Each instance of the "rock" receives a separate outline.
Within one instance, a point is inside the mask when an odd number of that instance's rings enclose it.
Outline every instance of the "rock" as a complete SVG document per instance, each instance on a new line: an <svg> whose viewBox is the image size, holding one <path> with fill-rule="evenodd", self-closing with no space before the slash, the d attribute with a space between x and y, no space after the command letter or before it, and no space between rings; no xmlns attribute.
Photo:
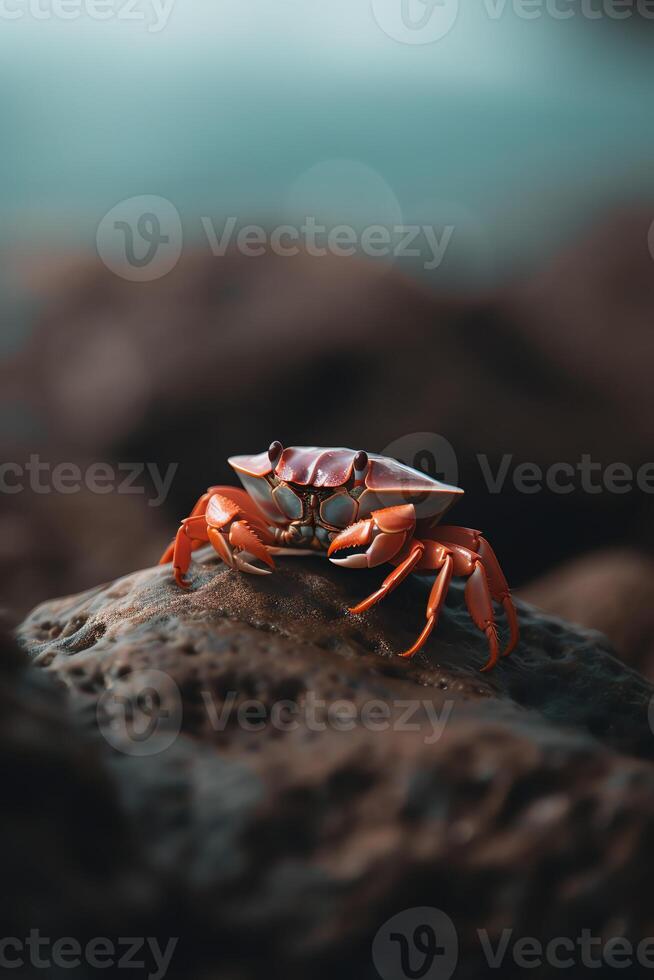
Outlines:
<svg viewBox="0 0 654 980"><path fill-rule="evenodd" d="M564 250L534 278L513 288L501 302L504 317L521 326L524 338L529 340L530 356L555 373L557 389L552 387L547 395L564 410L570 397L568 420L563 427L551 426L548 439L551 459L566 459L568 452L579 453L579 446L603 462L626 460L633 463L648 461L652 442L651 379L648 368L654 356L654 340L650 326L654 300L653 257L651 249L652 203L621 209L603 217ZM535 442L543 449L546 414L537 428Z"/></svg>
<svg viewBox="0 0 654 980"><path fill-rule="evenodd" d="M279 561L277 573L264 579L233 574L206 550L198 552L190 591L178 590L167 568L147 569L77 596L44 603L25 620L17 635L35 664L66 687L73 722L113 777L115 824L125 821L154 912L138 922L161 936L181 936L168 976L255 978L392 977L393 942L385 923L399 912L408 939L421 921L420 906L436 907L450 917L459 940L457 978L478 978L488 967L478 930L486 929L495 947L507 927L515 937L578 937L586 927L596 935L637 940L654 934L654 914L641 895L651 877L651 839L654 832L654 739L648 718L653 686L614 658L604 639L520 605L524 637L518 650L489 675L479 674L486 644L466 615L461 587L454 587L437 632L412 663L393 656L416 634L424 615L426 589L415 579L361 618L346 615L344 608L379 584L377 572L346 572L317 559ZM509 949L501 976L520 975ZM85 839L97 841L97 827L88 821ZM539 977L560 975L552 965L538 972Z"/></svg>
<svg viewBox="0 0 654 980"><path fill-rule="evenodd" d="M654 561L640 553L626 549L605 549L582 557L554 570L520 591L524 599L537 605L544 611L605 633L622 660L650 679L654 681Z"/></svg>
<svg viewBox="0 0 654 980"><path fill-rule="evenodd" d="M4 583L3 600L14 615L25 615L37 600L42 600L55 591L81 589L85 583L116 577L135 566L154 560L170 537L161 509L149 508L142 497L116 493L98 495L83 487L73 495L54 492L34 493L27 486L21 493L3 494L0 514L0 577ZM58 462L62 458L49 454L42 458Z"/></svg>
<svg viewBox="0 0 654 980"><path fill-rule="evenodd" d="M5 632L0 634L0 769L2 773L3 806L0 811L0 851L5 899L3 910L3 935L25 939L33 928L45 936L69 936L73 925L76 939L96 935L103 922L103 935L110 935L125 924L126 914L136 923L155 908L153 893L148 893L146 877L139 872L139 854L134 848L128 824L119 805L110 773L102 758L74 721L66 691L56 674L36 670ZM11 960L15 952L2 949Z"/></svg>

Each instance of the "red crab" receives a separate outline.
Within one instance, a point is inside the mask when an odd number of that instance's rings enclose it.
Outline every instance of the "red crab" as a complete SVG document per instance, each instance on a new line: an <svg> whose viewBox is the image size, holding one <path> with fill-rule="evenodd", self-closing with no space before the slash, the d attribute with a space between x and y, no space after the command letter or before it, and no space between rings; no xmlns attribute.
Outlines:
<svg viewBox="0 0 654 980"><path fill-rule="evenodd" d="M427 603L425 626L414 644L399 656L411 658L425 643L436 623L453 575L466 576L465 600L473 622L487 637L491 656L482 670L490 670L501 656L492 601L503 605L511 635L503 655L509 654L519 642L519 627L509 588L492 548L478 530L436 524L462 490L440 482L393 459L344 448L284 447L275 441L265 453L230 457L229 462L245 488L214 486L201 496L189 516L183 520L176 536L161 558L161 565L172 561L177 584L189 588L184 576L189 567L193 550L209 541L229 567L255 574L269 574L274 567L273 555L326 555L335 564L362 569L388 563L395 566L377 591L348 611L362 614L399 585L410 572L437 572ZM416 516L416 504L428 499L428 519Z"/></svg>

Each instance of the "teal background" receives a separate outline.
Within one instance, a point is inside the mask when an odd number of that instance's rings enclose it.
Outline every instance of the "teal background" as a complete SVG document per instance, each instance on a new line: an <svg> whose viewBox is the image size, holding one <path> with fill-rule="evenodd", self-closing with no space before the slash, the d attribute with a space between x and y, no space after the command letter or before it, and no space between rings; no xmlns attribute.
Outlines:
<svg viewBox="0 0 654 980"><path fill-rule="evenodd" d="M186 242L206 245L199 219L209 215L218 225L230 214L269 225L288 217L295 182L310 168L335 158L366 165L383 179L407 220L457 224L456 253L448 269L453 279L485 284L529 270L596 215L615 205L652 194L654 141L652 114L654 22L569 19L520 20L508 4L500 20L490 20L481 2L464 6L449 36L424 46L402 44L387 37L376 23L369 3L356 0L177 0L165 29L152 34L146 21L37 20L31 16L0 22L0 121L4 137L0 165L0 224L3 246L26 248L93 249L98 221L119 200L139 194L160 194L173 202L182 215ZM361 223L383 219L387 202L372 195L362 206L356 180L350 188L346 172L341 181L312 189L319 214Z"/></svg>

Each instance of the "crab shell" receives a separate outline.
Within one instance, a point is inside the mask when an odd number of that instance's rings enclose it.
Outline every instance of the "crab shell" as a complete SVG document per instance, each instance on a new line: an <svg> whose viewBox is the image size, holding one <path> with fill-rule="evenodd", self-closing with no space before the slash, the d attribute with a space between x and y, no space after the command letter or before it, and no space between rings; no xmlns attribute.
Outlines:
<svg viewBox="0 0 654 980"><path fill-rule="evenodd" d="M276 463L271 462L268 452L230 457L228 461L248 493L271 524L282 527L303 517L302 492L320 491L320 518L325 527L342 528L370 515L372 511L399 504L413 503L421 504L421 510L434 524L464 490L440 482L423 473L393 459L369 453L367 468L363 474L354 473L354 460L358 451L346 448L290 447L284 449Z"/></svg>

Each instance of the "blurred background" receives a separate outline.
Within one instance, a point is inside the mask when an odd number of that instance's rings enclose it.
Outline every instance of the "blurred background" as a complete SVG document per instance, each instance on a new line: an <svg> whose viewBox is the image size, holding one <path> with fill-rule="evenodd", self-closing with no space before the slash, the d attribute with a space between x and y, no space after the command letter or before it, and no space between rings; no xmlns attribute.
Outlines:
<svg viewBox="0 0 654 980"><path fill-rule="evenodd" d="M4 604L15 619L46 597L86 588L154 562L180 519L208 484L229 480L228 454L263 450L274 438L289 444L347 445L379 452L392 445L407 461L457 479L467 492L451 520L485 530L518 592L556 613L607 631L623 657L647 673L654 674L652 386L654 287L654 128L649 97L654 79L654 10L642 3L487 0L479 5L413 0L279 0L194 0L4 0L0 14L0 119L5 136L1 161L0 563Z"/></svg>

